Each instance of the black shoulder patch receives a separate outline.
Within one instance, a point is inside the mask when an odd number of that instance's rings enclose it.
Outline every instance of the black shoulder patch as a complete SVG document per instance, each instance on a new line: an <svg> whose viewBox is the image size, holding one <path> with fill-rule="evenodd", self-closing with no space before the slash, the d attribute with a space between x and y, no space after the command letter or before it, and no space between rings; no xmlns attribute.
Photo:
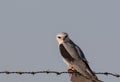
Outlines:
<svg viewBox="0 0 120 82"><path fill-rule="evenodd" d="M59 46L60 52L63 57L69 61L73 61L74 59L65 48L63 45L64 44L60 44Z"/></svg>

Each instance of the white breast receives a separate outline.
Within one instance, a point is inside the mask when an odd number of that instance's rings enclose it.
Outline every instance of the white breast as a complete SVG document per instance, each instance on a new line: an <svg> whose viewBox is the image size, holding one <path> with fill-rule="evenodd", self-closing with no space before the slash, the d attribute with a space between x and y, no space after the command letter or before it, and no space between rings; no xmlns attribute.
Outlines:
<svg viewBox="0 0 120 82"><path fill-rule="evenodd" d="M68 65L69 68L71 66L69 62L65 59L63 58L64 63Z"/></svg>

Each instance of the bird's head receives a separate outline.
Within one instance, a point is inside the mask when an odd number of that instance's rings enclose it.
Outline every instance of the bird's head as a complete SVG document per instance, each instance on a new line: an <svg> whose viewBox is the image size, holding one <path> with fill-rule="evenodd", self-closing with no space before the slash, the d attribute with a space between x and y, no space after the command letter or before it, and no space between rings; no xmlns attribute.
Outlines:
<svg viewBox="0 0 120 82"><path fill-rule="evenodd" d="M62 32L58 34L57 33L56 38L59 44L61 44L63 42L69 41L70 40L68 34L66 32Z"/></svg>

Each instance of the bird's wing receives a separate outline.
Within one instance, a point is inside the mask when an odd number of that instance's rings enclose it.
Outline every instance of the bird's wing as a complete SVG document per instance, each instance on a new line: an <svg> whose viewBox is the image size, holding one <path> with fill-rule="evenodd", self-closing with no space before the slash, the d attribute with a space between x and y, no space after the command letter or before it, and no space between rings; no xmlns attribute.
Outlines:
<svg viewBox="0 0 120 82"><path fill-rule="evenodd" d="M71 41L67 42L65 42L59 45L61 53L64 58L70 65L74 67L75 71L76 70L83 75L88 77L89 78L93 77L95 80L98 80L96 76L90 68L88 63L81 49L75 44Z"/></svg>
<svg viewBox="0 0 120 82"><path fill-rule="evenodd" d="M87 67L86 71L90 74L95 76L95 75L89 66L88 62L84 54L80 48L81 47L78 47L71 39L69 42L74 50L72 51L78 52L76 54L79 59L81 59L86 66ZM73 58L76 57L75 55ZM72 56L72 55L71 54L71 56Z"/></svg>
<svg viewBox="0 0 120 82"><path fill-rule="evenodd" d="M88 62L83 52L80 48L80 46L79 48L76 44L75 46L75 50L76 49L80 57L84 62L88 63Z"/></svg>
<svg viewBox="0 0 120 82"><path fill-rule="evenodd" d="M60 52L63 58L69 61L73 61L74 59L70 54L65 48L63 44L60 44L59 46Z"/></svg>
<svg viewBox="0 0 120 82"><path fill-rule="evenodd" d="M69 42L71 45L74 45L72 46L77 53L79 55L77 56L81 58L79 59L81 59L85 62L88 63L88 62L83 52L80 48L80 47L75 44L71 39Z"/></svg>

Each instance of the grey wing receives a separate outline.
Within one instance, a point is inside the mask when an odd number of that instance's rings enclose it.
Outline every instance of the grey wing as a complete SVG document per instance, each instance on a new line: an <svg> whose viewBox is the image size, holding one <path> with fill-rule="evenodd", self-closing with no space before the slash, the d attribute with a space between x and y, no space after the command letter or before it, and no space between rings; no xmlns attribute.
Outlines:
<svg viewBox="0 0 120 82"><path fill-rule="evenodd" d="M90 74L95 75L89 66L88 62L84 54L80 48L81 47L79 47L74 43L71 41L70 40L70 44L72 44L74 48L74 49L77 53L79 58L84 62L87 67L88 70L87 70Z"/></svg>
<svg viewBox="0 0 120 82"><path fill-rule="evenodd" d="M88 62L83 52L80 48L80 46L79 48L76 44L75 47L80 57L84 62L88 63Z"/></svg>
<svg viewBox="0 0 120 82"><path fill-rule="evenodd" d="M73 44L73 46L75 50L78 54L80 59L81 59L85 62L88 63L88 61L87 61L85 56L83 52L80 48L80 47L76 45L73 41L70 40L70 44Z"/></svg>
<svg viewBox="0 0 120 82"><path fill-rule="evenodd" d="M85 69L83 69L87 71L86 72L90 74L91 77L91 74L94 78L95 79L97 80L97 82L98 82L98 80L98 79L94 73L89 66L89 65L86 58L84 54L80 48L81 47L79 47L74 43L70 40L70 42L69 42L77 53L78 55L77 56L83 61L79 61L79 64L76 60L76 64L74 64L75 67L77 71L80 70L81 66L82 67L84 68L83 64L84 66L85 64ZM81 73L81 72L80 71L80 73Z"/></svg>

